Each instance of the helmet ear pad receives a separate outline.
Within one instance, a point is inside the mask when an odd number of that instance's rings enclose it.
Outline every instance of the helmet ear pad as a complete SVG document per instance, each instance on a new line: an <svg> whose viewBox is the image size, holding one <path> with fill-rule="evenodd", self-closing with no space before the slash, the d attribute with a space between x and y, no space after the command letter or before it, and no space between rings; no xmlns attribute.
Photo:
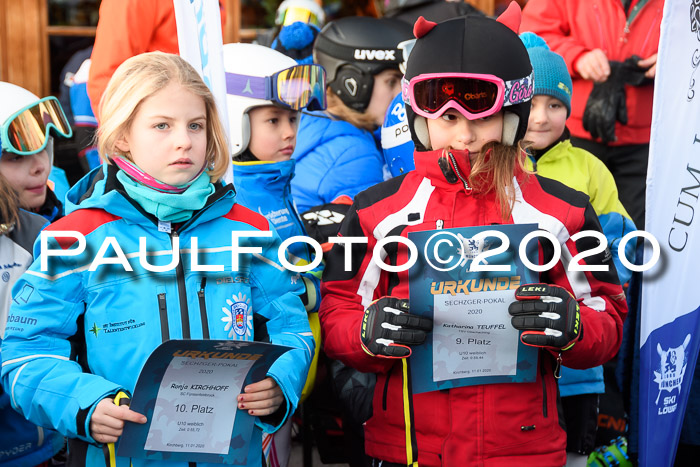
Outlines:
<svg viewBox="0 0 700 467"><path fill-rule="evenodd" d="M246 150L249 146L251 135L251 129L249 113L250 109L247 109L242 116L241 121L242 138L241 142L241 146L238 153L239 154Z"/></svg>
<svg viewBox="0 0 700 467"><path fill-rule="evenodd" d="M513 146L516 140L516 136L518 133L520 121L520 116L515 113L509 112L504 112L502 134L501 143L508 146Z"/></svg>
<svg viewBox="0 0 700 467"><path fill-rule="evenodd" d="M415 118L413 122L413 125L416 138L420 141L425 150L432 150L432 145L430 141L429 133L427 123L427 119L421 116L415 115Z"/></svg>
<svg viewBox="0 0 700 467"><path fill-rule="evenodd" d="M372 93L374 81L373 75L351 64L347 64L340 67L337 71L333 82L328 85L334 94L339 97L344 104L355 111L364 112L368 106Z"/></svg>

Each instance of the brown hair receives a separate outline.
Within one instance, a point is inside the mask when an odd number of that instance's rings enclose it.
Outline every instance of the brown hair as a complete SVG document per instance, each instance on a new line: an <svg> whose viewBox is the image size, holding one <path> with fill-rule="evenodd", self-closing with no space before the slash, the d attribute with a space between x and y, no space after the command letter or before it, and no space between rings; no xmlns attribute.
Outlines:
<svg viewBox="0 0 700 467"><path fill-rule="evenodd" d="M354 110L344 104L340 98L331 91L330 87L326 88L327 106L327 112L337 117L342 120L347 122L358 128L370 131L374 131L376 129L377 125L373 117L365 112L361 113Z"/></svg>
<svg viewBox="0 0 700 467"><path fill-rule="evenodd" d="M508 146L496 141L485 144L472 166L468 181L477 193L487 194L494 191L500 210L501 216L504 221L510 218L515 201L516 194L513 179L515 173L533 174L525 166L525 159L526 155L520 143L515 146Z"/></svg>
<svg viewBox="0 0 700 467"><path fill-rule="evenodd" d="M0 234L4 234L12 226L19 222L18 212L19 210L19 203L18 196L5 177L0 172Z"/></svg>
<svg viewBox="0 0 700 467"><path fill-rule="evenodd" d="M202 98L206 107L207 164L213 167L208 172L213 182L219 180L224 174L228 166L229 151L224 128L218 115L213 95L194 68L178 55L159 52L150 52L131 57L119 66L110 80L100 102L99 113L101 120L97 135L97 147L101 158L107 162L116 154L131 159L130 155L122 153L116 146L117 141L128 131L141 103L148 97L173 83L178 83L194 94Z"/></svg>

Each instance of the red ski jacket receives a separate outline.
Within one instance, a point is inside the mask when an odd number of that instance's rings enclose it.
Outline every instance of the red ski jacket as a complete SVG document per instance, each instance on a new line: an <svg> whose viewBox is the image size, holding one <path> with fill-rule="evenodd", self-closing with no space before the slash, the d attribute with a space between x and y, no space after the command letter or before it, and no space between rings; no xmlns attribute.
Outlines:
<svg viewBox="0 0 700 467"><path fill-rule="evenodd" d="M569 237L580 230L601 230L597 218L585 195L552 180L522 173L516 176L516 202L510 219L506 222L501 218L494 195L475 193L463 180L470 171L467 152L451 151L452 160L440 151L415 152L416 170L373 187L357 195L342 225L340 236L367 236L369 243L352 245L350 271L344 271L345 247L337 244L328 254L322 289L322 304L319 312L325 349L328 355L364 372L377 373L372 416L365 424L365 445L368 456L402 464L416 452L420 466L458 465L503 466L521 465L560 466L565 463L566 434L560 423L554 353L544 350L539 352L537 378L533 383L479 385L412 395L401 360L370 356L361 349L360 330L364 311L371 302L383 296L409 298L408 272L390 273L379 269L371 259L377 241L392 234L407 237L408 232L444 228L511 223L535 223L559 239L562 251L561 259L551 271L540 273L540 281L564 286L576 296L580 307L583 336L571 349L562 353L563 363L572 368L588 368L604 363L614 356L620 345L627 306L613 266L609 272L573 273L566 270L573 256L594 246L581 240L574 242ZM381 256L388 265L406 264L408 252L404 245L391 242ZM553 255L546 239L540 243L540 262L545 265ZM586 258L586 264L613 264L608 253Z"/></svg>
<svg viewBox="0 0 700 467"><path fill-rule="evenodd" d="M592 81L582 79L574 69L575 62L583 53L599 48L604 51L609 60L623 61L635 54L644 60L657 52L663 6L663 0L632 0L627 14L621 0L530 0L524 8L520 32L529 31L536 33L546 41L552 50L563 56L573 80L572 111L567 125L572 135L581 138L591 139L591 135L583 127L582 119L587 100L593 87ZM617 139L611 146L649 143L653 96L653 84L640 86L626 86L626 100L628 119L627 126L617 122L615 132Z"/></svg>

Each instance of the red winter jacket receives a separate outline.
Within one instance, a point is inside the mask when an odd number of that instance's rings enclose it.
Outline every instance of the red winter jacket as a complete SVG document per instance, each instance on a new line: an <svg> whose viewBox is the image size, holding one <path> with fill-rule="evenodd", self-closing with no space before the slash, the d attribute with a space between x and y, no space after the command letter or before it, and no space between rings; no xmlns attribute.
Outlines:
<svg viewBox="0 0 700 467"><path fill-rule="evenodd" d="M646 59L657 52L663 6L663 0L632 0L627 16L620 0L529 0L523 11L521 32L531 31L545 39L551 49L563 56L573 80L572 112L567 124L573 136L590 139L592 135L583 128L582 118L586 103L593 86L592 81L582 79L574 69L574 64L583 53L599 48L604 51L609 60L623 61L633 55ZM653 85L626 86L626 99L628 118L628 125L616 124L615 133L618 139L610 145L624 145L648 143L650 138L650 129L652 113Z"/></svg>
<svg viewBox="0 0 700 467"><path fill-rule="evenodd" d="M407 463L406 429L404 421L404 395L409 401L414 416L411 450L417 452L420 466L459 465L500 466L527 465L547 466L564 465L566 440L557 408L558 391L553 372L555 361L551 352L539 351L537 379L532 383L480 385L405 396L401 361L370 356L360 346L360 328L364 310L374 300L387 295L408 299L408 272L390 273L379 269L371 259L373 249L379 239L391 235L409 236L407 232L477 225L503 224L494 196L475 194L461 183L450 183L438 164L443 152L415 152L416 170L378 185L358 194L342 225L340 235L368 237L369 244L352 246L352 271L344 272L345 249L339 244L330 251L325 269L320 312L324 346L328 355L364 372L378 373L373 400L373 416L365 423L365 445L368 456L396 463ZM609 272L574 276L564 268L579 249L590 249L591 245L576 245L569 237L577 231L601 228L586 196L550 179L520 174L518 199L508 223L536 223L560 239L563 255L554 268L540 276L541 281L563 286L574 293L580 305L583 332L581 340L563 354L563 363L572 368L586 368L602 364L614 356L621 342L623 320L628 310L614 268ZM384 261L389 264L405 264L407 257L406 246L392 243ZM467 153L453 150L461 175L470 171ZM607 254L590 260L612 264ZM552 257L541 248L541 265Z"/></svg>

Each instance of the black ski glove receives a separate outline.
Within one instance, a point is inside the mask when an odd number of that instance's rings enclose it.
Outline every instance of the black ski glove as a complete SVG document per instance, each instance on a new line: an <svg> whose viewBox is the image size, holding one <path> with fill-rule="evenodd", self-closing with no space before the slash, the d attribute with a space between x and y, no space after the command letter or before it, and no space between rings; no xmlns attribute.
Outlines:
<svg viewBox="0 0 700 467"><path fill-rule="evenodd" d="M364 313L361 330L361 339L363 350L370 355L374 356L396 358L404 358L410 356L412 351L409 346L422 344L425 340L427 333L432 330L432 319L408 313L409 309L409 301L404 299L398 299L394 297L383 297L371 303Z"/></svg>
<svg viewBox="0 0 700 467"><path fill-rule="evenodd" d="M579 338L581 334L581 328L579 306L574 297L564 288L556 285L540 284L530 284L520 286L515 293L517 301L510 304L508 310L512 317L511 322L516 329L525 331L521 334L521 341L526 345L564 350L571 348Z"/></svg>
<svg viewBox="0 0 700 467"><path fill-rule="evenodd" d="M587 101L582 120L584 129L590 133L593 138L600 138L606 144L616 140L615 129L616 120L626 126L628 119L626 103L625 85L638 86L647 82L644 75L646 70L638 67L639 57L633 56L622 62L610 61L610 74L607 80L601 83L595 83Z"/></svg>

